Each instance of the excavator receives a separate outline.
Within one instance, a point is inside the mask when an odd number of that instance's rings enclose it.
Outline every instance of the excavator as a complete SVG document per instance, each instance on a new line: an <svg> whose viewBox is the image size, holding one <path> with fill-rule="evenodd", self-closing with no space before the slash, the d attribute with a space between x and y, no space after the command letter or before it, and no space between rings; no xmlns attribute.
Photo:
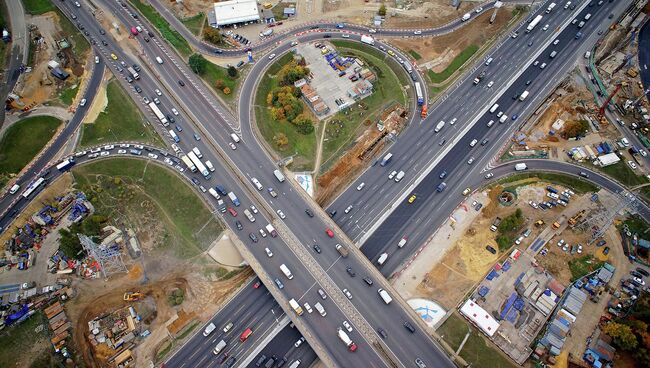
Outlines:
<svg viewBox="0 0 650 368"><path fill-rule="evenodd" d="M130 302L133 301L137 301L143 298L144 296L142 293L138 292L125 292L122 300Z"/></svg>

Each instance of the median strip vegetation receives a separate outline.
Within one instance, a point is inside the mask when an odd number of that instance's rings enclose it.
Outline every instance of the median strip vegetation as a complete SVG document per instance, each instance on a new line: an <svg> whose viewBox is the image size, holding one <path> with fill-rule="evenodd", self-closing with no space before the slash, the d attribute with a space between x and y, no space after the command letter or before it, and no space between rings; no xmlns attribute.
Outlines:
<svg viewBox="0 0 650 368"><path fill-rule="evenodd" d="M562 185L570 189L579 194L598 191L598 187L591 183L574 176L554 173L532 172L530 173L523 173L511 175L498 181L501 184L516 182L526 179L533 178L555 184Z"/></svg>
<svg viewBox="0 0 650 368"><path fill-rule="evenodd" d="M461 67L478 51L479 47L473 44L465 48L460 54L456 56L448 66L442 72L438 73L431 70L428 71L428 75L432 83L436 83L436 84L445 82L447 79Z"/></svg>
<svg viewBox="0 0 650 368"><path fill-rule="evenodd" d="M212 63L203 57L201 54L196 53L189 57L189 65L193 72L200 76L209 86L213 88L227 101L232 101L236 93L235 93L240 81L240 76L238 70L233 66L226 68L221 67Z"/></svg>
<svg viewBox="0 0 650 368"><path fill-rule="evenodd" d="M183 56L187 57L193 52L188 42L184 39L180 33L173 29L169 24L151 5L145 4L139 0L131 0L131 2L158 30L163 37Z"/></svg>

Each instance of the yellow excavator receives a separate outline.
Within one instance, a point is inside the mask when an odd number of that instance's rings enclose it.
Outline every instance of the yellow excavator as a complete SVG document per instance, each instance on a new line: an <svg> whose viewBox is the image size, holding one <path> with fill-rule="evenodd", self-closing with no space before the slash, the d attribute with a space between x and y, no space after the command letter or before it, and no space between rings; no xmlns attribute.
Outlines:
<svg viewBox="0 0 650 368"><path fill-rule="evenodd" d="M138 292L126 292L125 294L124 292L123 300L126 301L136 301L141 299L145 296L142 293Z"/></svg>

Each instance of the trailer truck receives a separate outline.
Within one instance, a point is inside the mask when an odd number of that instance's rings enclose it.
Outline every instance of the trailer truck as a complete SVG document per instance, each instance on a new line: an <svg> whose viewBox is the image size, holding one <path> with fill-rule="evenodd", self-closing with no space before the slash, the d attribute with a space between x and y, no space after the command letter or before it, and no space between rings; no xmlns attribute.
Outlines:
<svg viewBox="0 0 650 368"><path fill-rule="evenodd" d="M347 334L343 329L339 327L338 330L338 336L344 343L348 348L349 351L354 352L358 349L355 343L351 340Z"/></svg>
<svg viewBox="0 0 650 368"><path fill-rule="evenodd" d="M536 26L538 24L539 24L543 17L542 15L537 15L529 24L526 29L527 34L528 33L532 31Z"/></svg>

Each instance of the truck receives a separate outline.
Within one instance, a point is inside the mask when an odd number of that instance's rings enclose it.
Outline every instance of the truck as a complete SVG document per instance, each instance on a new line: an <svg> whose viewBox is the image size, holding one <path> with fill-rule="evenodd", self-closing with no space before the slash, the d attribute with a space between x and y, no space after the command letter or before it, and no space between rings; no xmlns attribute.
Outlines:
<svg viewBox="0 0 650 368"><path fill-rule="evenodd" d="M297 315L300 316L303 314L303 310L300 305L296 302L296 300L292 298L292 299L289 300L289 303L292 308Z"/></svg>
<svg viewBox="0 0 650 368"><path fill-rule="evenodd" d="M519 97L519 99L520 101L524 101L529 94L529 91L525 90L524 93L523 91Z"/></svg>
<svg viewBox="0 0 650 368"><path fill-rule="evenodd" d="M466 13L462 16L461 21L464 22L470 19L471 15L470 13Z"/></svg>
<svg viewBox="0 0 650 368"><path fill-rule="evenodd" d="M288 267L284 264L281 264L280 267L281 270L289 280L293 279L293 276L291 272Z"/></svg>
<svg viewBox="0 0 650 368"><path fill-rule="evenodd" d="M552 2L547 8L545 12L546 14L550 14L552 10L553 10L556 5L556 3Z"/></svg>
<svg viewBox="0 0 650 368"><path fill-rule="evenodd" d="M267 224L266 227L265 226L267 232L273 237L277 237L277 232L271 224Z"/></svg>
<svg viewBox="0 0 650 368"><path fill-rule="evenodd" d="M316 310L318 311L321 316L325 317L327 314L324 308L319 301L315 305Z"/></svg>
<svg viewBox="0 0 650 368"><path fill-rule="evenodd" d="M392 298L390 296L387 291L386 292L383 288L379 288L378 291L379 294L385 303L385 304L389 304L392 302Z"/></svg>
<svg viewBox="0 0 650 368"><path fill-rule="evenodd" d="M216 200L219 200L220 198L219 194L218 194L214 188L209 188L208 190L209 194L213 196Z"/></svg>
<svg viewBox="0 0 650 368"><path fill-rule="evenodd" d="M260 33L259 36L261 38L267 37L273 34L273 29L272 28L265 30L266 31Z"/></svg>
<svg viewBox="0 0 650 368"><path fill-rule="evenodd" d="M236 207L240 206L240 202L236 195L232 192L228 192L228 196L232 202Z"/></svg>
<svg viewBox="0 0 650 368"><path fill-rule="evenodd" d="M496 232L498 227L501 222L502 219L500 217L496 217L491 226L490 225L490 229L492 232Z"/></svg>
<svg viewBox="0 0 650 368"><path fill-rule="evenodd" d="M360 41L367 44L375 46L374 45L375 42L373 37L368 35L362 35Z"/></svg>
<svg viewBox="0 0 650 368"><path fill-rule="evenodd" d="M539 24L543 17L542 15L537 15L529 24L526 29L527 34L528 33L532 31L536 26L538 24Z"/></svg>
<svg viewBox="0 0 650 368"><path fill-rule="evenodd" d="M195 151L190 151L187 155L194 165L195 165L197 169L206 179L210 179L211 177L209 170L207 169L203 163L197 156L194 152Z"/></svg>
<svg viewBox="0 0 650 368"><path fill-rule="evenodd" d="M445 122L441 120L436 126L434 130L436 134L437 133L440 132L443 127L444 127L445 123Z"/></svg>
<svg viewBox="0 0 650 368"><path fill-rule="evenodd" d="M483 71L478 75L476 76L473 82L474 85L478 85L480 82L484 77L486 73L487 72Z"/></svg>
<svg viewBox="0 0 650 368"><path fill-rule="evenodd" d="M384 264L388 258L388 253L384 253L380 255L377 262L380 266Z"/></svg>
<svg viewBox="0 0 650 368"><path fill-rule="evenodd" d="M387 165L391 160L393 155L389 151L383 158L380 164L382 167Z"/></svg>
<svg viewBox="0 0 650 368"><path fill-rule="evenodd" d="M421 118L423 119L427 117L428 113L428 109L426 104L425 103L422 107L421 114Z"/></svg>
<svg viewBox="0 0 650 368"><path fill-rule="evenodd" d="M340 254L343 258L347 258L347 257L349 253L346 247L342 245L337 243L335 246L336 249Z"/></svg>
<svg viewBox="0 0 650 368"><path fill-rule="evenodd" d="M355 343L351 340L347 334L343 329L339 327L337 332L339 339L344 342L344 343L348 348L349 351L354 352L358 349Z"/></svg>
<svg viewBox="0 0 650 368"><path fill-rule="evenodd" d="M214 354L217 355L224 349L227 344L225 341L225 340L222 339L215 347L213 351Z"/></svg>
<svg viewBox="0 0 650 368"><path fill-rule="evenodd" d="M273 173L276 178L279 182L284 182L285 180L285 178L281 171L276 169Z"/></svg>
<svg viewBox="0 0 650 368"><path fill-rule="evenodd" d="M137 71L132 67L128 67L127 70L131 75L133 78L133 79L137 80L139 79L139 75Z"/></svg>
<svg viewBox="0 0 650 368"><path fill-rule="evenodd" d="M181 159L186 166L191 170L189 171L196 172L197 170L197 169L193 162L191 160L187 155L183 155L182 157L181 155Z"/></svg>
<svg viewBox="0 0 650 368"><path fill-rule="evenodd" d="M517 163L515 166L515 171L521 171L526 170L528 169L526 164L524 163Z"/></svg>
<svg viewBox="0 0 650 368"><path fill-rule="evenodd" d="M255 222L255 218L249 210L250 209L245 209L244 212L245 215L251 223Z"/></svg>

